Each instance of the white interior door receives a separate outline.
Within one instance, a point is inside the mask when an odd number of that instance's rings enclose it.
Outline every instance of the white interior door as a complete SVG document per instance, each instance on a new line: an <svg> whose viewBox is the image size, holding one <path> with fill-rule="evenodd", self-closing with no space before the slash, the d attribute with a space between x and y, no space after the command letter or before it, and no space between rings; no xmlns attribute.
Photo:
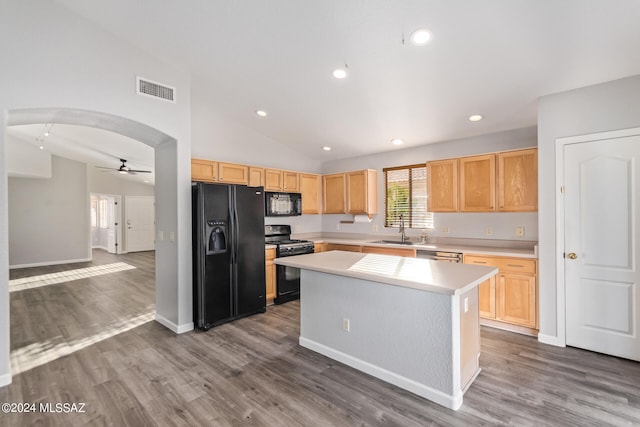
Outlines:
<svg viewBox="0 0 640 427"><path fill-rule="evenodd" d="M107 252L115 254L119 253L118 251L118 245L119 247L117 229L119 225L119 204L114 196L106 197L107 205L107 222L108 226L107 231Z"/></svg>
<svg viewBox="0 0 640 427"><path fill-rule="evenodd" d="M640 361L640 317L638 312L640 307L639 240L637 207L640 200L640 171L637 166L640 161L640 135L564 145L565 196L564 209L565 251L566 340L569 345Z"/></svg>
<svg viewBox="0 0 640 427"><path fill-rule="evenodd" d="M155 236L155 197L131 196L125 196L126 226L127 252L154 250L155 246L154 238Z"/></svg>

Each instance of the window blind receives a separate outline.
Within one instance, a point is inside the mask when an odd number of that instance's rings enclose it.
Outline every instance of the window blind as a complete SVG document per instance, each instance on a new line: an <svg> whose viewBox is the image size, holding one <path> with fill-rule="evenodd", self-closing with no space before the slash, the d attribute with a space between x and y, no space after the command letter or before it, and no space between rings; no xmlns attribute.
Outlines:
<svg viewBox="0 0 640 427"><path fill-rule="evenodd" d="M427 211L427 180L426 165L417 165L389 168L383 169L385 180L385 227L400 227L401 215L404 221L405 227L422 229L433 228L433 214Z"/></svg>

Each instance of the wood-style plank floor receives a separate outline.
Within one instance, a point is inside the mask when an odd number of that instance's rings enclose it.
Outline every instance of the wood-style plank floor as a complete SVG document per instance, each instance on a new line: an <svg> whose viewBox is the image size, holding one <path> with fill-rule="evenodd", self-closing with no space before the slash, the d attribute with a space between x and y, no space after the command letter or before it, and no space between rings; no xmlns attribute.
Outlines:
<svg viewBox="0 0 640 427"><path fill-rule="evenodd" d="M21 373L14 375L12 384L0 389L0 403L86 403L84 414L51 413L0 414L0 426L50 425L55 426L85 425L132 426L416 426L435 425L450 426L501 425L524 426L606 426L640 425L640 363L571 348L558 348L538 343L534 338L487 328L482 329L481 373L465 395L460 411L449 410L298 346L299 302L269 307L267 312L201 332L177 335L146 317L154 302L153 252L115 257L100 253L92 264L119 262L135 265L136 269L11 293L12 352L29 347L32 351L21 354ZM11 271L12 278L86 266L72 265ZM27 359L51 350L50 360L30 368ZM139 325L128 330L131 319Z"/></svg>

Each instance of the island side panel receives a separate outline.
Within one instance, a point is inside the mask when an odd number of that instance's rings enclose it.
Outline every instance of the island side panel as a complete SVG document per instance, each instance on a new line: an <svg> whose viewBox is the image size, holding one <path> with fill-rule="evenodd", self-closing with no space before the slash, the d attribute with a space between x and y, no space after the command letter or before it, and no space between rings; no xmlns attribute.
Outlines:
<svg viewBox="0 0 640 427"><path fill-rule="evenodd" d="M460 386L462 390L465 390L480 372L479 362L480 350L480 334L478 286L460 295L458 298L454 299L459 305L460 330ZM467 299L467 309L465 313L465 299Z"/></svg>
<svg viewBox="0 0 640 427"><path fill-rule="evenodd" d="M459 406L460 386L453 384L452 313L452 296L446 295L302 269L301 284L301 345L343 362L448 407ZM350 331L343 331L343 319L349 319Z"/></svg>

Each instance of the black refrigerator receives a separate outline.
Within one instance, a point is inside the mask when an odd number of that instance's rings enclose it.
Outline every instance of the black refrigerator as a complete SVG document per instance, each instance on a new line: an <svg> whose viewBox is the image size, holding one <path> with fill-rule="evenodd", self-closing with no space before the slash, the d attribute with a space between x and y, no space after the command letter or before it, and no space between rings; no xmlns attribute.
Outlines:
<svg viewBox="0 0 640 427"><path fill-rule="evenodd" d="M194 322L196 327L205 330L209 328L238 318L265 311L266 304L265 271L264 204L264 192L262 187L250 187L238 185L192 183L193 242Z"/></svg>

